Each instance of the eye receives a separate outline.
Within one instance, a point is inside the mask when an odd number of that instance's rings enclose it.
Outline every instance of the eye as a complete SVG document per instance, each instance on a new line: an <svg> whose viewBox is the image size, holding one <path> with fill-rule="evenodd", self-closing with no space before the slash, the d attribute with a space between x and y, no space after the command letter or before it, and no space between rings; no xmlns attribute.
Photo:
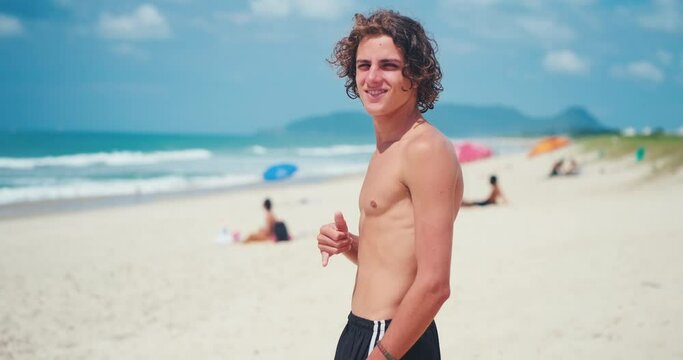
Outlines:
<svg viewBox="0 0 683 360"><path fill-rule="evenodd" d="M393 63L386 63L382 65L382 68L388 70L395 70L399 68L399 66L397 64Z"/></svg>
<svg viewBox="0 0 683 360"><path fill-rule="evenodd" d="M359 63L361 64L357 64L357 69L362 70L366 70L370 68L369 64L365 63Z"/></svg>

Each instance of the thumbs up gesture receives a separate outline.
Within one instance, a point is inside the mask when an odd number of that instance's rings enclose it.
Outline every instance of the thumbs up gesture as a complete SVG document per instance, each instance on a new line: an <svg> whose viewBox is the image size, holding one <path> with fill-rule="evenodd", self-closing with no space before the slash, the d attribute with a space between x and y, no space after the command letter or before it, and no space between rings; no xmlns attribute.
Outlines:
<svg viewBox="0 0 683 360"><path fill-rule="evenodd" d="M337 254L341 254L350 250L351 250L353 242L351 234L349 233L347 224L341 212L336 212L334 218L334 223L330 223L322 226L317 237L318 244L322 257L322 263L323 267L327 266L330 257Z"/></svg>

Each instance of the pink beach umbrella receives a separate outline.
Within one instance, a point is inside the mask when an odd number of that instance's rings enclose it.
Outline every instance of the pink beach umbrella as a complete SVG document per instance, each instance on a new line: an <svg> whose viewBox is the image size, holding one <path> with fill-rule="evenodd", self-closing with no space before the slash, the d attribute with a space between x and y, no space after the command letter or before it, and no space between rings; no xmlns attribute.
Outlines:
<svg viewBox="0 0 683 360"><path fill-rule="evenodd" d="M458 143L454 143L455 150L459 161L461 163L471 162L474 161L492 156L493 152L490 148L484 145L466 141Z"/></svg>

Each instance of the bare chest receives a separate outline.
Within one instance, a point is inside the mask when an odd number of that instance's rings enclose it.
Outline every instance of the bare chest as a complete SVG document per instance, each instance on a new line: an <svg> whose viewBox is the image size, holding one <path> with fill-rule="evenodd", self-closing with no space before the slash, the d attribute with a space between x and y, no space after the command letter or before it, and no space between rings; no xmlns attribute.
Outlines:
<svg viewBox="0 0 683 360"><path fill-rule="evenodd" d="M361 189L359 200L359 208L363 217L376 217L387 213L396 208L396 206L409 198L409 192L402 180L402 172L400 160L396 155L388 154L391 156L373 156L368 167L364 182Z"/></svg>

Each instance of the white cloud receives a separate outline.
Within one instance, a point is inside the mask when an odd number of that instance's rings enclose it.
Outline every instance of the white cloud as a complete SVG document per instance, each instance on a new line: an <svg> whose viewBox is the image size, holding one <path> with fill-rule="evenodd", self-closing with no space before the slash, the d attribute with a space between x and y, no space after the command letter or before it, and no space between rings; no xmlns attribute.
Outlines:
<svg viewBox="0 0 683 360"><path fill-rule="evenodd" d="M23 32L23 27L21 22L18 18L0 13L0 37L10 37L22 34Z"/></svg>
<svg viewBox="0 0 683 360"><path fill-rule="evenodd" d="M336 0L296 0L295 3L298 10L304 17L324 19L333 19L342 14L348 5L348 1Z"/></svg>
<svg viewBox="0 0 683 360"><path fill-rule="evenodd" d="M576 39L577 34L573 27L565 21L561 21L558 19L567 19L566 13L568 8L575 12L580 10L578 4L570 3L566 0L461 0L438 0L438 13L450 26L464 32L476 36L492 40L538 42L547 47L566 46L565 44Z"/></svg>
<svg viewBox="0 0 683 360"><path fill-rule="evenodd" d="M612 68L612 74L617 77L634 79L637 80L643 80L658 83L664 80L664 74L658 67L647 61L639 61L623 65L617 65Z"/></svg>
<svg viewBox="0 0 683 360"><path fill-rule="evenodd" d="M563 7L578 8L588 7L592 6L598 2L598 0L437 0L438 5L455 6L460 7L464 6L469 7L490 7L488 8L498 7L507 9L524 8L533 10L553 8Z"/></svg>
<svg viewBox="0 0 683 360"><path fill-rule="evenodd" d="M582 59L573 52L569 50L563 50L559 51L555 51L547 53L543 61L543 66L547 71L570 74L583 74L588 72L589 68L588 61Z"/></svg>
<svg viewBox="0 0 683 360"><path fill-rule="evenodd" d="M549 19L532 17L524 17L517 20L518 25L527 33L539 39L552 42L556 41L565 42L574 40L575 34L572 29L564 25Z"/></svg>
<svg viewBox="0 0 683 360"><path fill-rule="evenodd" d="M668 52L663 50L660 50L656 52L656 59L664 65L670 65L673 59L673 55L672 54Z"/></svg>
<svg viewBox="0 0 683 360"><path fill-rule="evenodd" d="M343 14L345 10L349 8L352 3L348 1L340 0L250 0L250 10L253 15L258 17L273 18L283 18L292 15L298 15L304 17L323 20L336 18Z"/></svg>
<svg viewBox="0 0 683 360"><path fill-rule="evenodd" d="M100 33L105 37L109 38L131 40L159 39L170 37L171 32L170 27L166 19L153 5L147 4L142 4L133 13L129 14L116 16L105 13L100 17L99 26Z"/></svg>
<svg viewBox="0 0 683 360"><path fill-rule="evenodd" d="M655 0L655 8L653 12L638 18L638 22L642 27L653 30L674 33L683 30L683 16L678 8L678 0Z"/></svg>
<svg viewBox="0 0 683 360"><path fill-rule="evenodd" d="M287 17L291 13L292 3L290 0L250 0L250 8L254 15L262 17Z"/></svg>

